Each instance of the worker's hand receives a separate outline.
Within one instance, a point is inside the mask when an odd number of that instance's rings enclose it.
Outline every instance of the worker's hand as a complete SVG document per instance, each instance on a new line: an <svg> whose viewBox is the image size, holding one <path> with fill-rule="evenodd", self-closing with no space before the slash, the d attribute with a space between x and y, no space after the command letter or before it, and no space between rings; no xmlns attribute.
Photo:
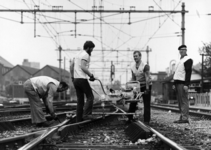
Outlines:
<svg viewBox="0 0 211 150"><path fill-rule="evenodd" d="M173 84L172 89L175 90L175 85L174 86Z"/></svg>
<svg viewBox="0 0 211 150"><path fill-rule="evenodd" d="M149 94L150 92L149 88L148 90L147 88L144 92L144 94Z"/></svg>
<svg viewBox="0 0 211 150"><path fill-rule="evenodd" d="M56 114L54 112L51 116L53 120L59 120Z"/></svg>
<svg viewBox="0 0 211 150"><path fill-rule="evenodd" d="M95 78L93 74L91 75L89 80L91 81L95 81Z"/></svg>
<svg viewBox="0 0 211 150"><path fill-rule="evenodd" d="M188 86L184 86L183 89L184 87L185 92L188 92Z"/></svg>

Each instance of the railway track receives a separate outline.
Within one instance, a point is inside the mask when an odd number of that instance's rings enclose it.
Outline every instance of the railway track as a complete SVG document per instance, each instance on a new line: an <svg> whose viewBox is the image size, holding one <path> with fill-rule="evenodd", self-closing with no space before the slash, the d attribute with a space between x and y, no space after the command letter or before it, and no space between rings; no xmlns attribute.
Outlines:
<svg viewBox="0 0 211 150"><path fill-rule="evenodd" d="M30 108L30 104L13 104L7 105L5 104L2 109L1 107L0 110L8 109L21 108ZM60 106L64 106L68 103L71 104L76 102L70 101L54 101L53 104L53 106L57 107Z"/></svg>
<svg viewBox="0 0 211 150"><path fill-rule="evenodd" d="M62 122L61 123L57 122L55 122L53 127L47 128L35 128L31 126L27 128L22 126L28 126L29 123L30 124L31 120L31 118L28 118L16 120L13 120L9 123L13 124L11 126L15 128L13 129L11 129L4 132L4 134L12 134L13 137L3 138L0 139L0 149L3 150L16 150L20 147L27 143L33 139L41 135L46 132L46 130L57 128L62 125L67 124L70 119L66 119L66 114L69 113L73 113L73 111L69 112L67 112L57 113L57 114L59 118ZM20 126L23 131L18 130L21 128L19 128ZM28 124L26 124L26 120L28 123ZM19 126L18 128L18 124L19 122ZM28 129L28 131L25 130ZM23 122L24 119L24 124Z"/></svg>
<svg viewBox="0 0 211 150"><path fill-rule="evenodd" d="M191 145L191 142L182 143L174 137L172 141L167 137L171 136L173 132L183 134L185 131L179 131L176 129L169 129L159 124L153 123L152 125L148 126L144 124L140 121L137 121L131 124L127 124L125 123L127 113L125 112L119 107L110 103L110 104L107 103L103 109L101 105L95 106L93 114L97 115L94 120L86 120L79 123L75 123L75 116L71 117L73 118L66 119L60 124L54 127L46 129L42 129L38 131L17 137L4 140L0 140L0 150L17 150L15 149L23 150L64 150L79 149L83 150L88 149L92 150L101 149L137 149L164 150L162 149L171 150L169 149L183 150L187 149L192 150L199 150L199 148ZM174 140L179 143L181 143L181 145L174 142Z"/></svg>
<svg viewBox="0 0 211 150"><path fill-rule="evenodd" d="M189 110L198 112L211 113L211 108L207 107L208 108L204 107L205 108L199 107L191 106L190 105ZM178 105L166 104L155 104L158 106L163 106L175 108L178 108Z"/></svg>
<svg viewBox="0 0 211 150"><path fill-rule="evenodd" d="M200 108L196 108L190 107L189 110L189 114L195 116L204 118L211 119L211 112L210 114L211 110L210 109ZM151 104L151 107L155 109L159 109L169 111L175 112L179 112L178 106L173 105L161 104Z"/></svg>
<svg viewBox="0 0 211 150"><path fill-rule="evenodd" d="M19 145L23 145L27 139L29 139L33 138L38 135L39 131L37 134L36 131L43 129L37 127L31 123L30 109L28 108L10 108L2 110L1 108L0 115L1 115L0 118L0 149L2 149L1 145L7 146L12 144L13 146L15 143L16 147ZM60 106L55 108L57 115L60 118L59 121L64 121L68 112L69 114L71 110L75 110L75 105L74 107L68 106ZM50 115L46 115L46 119L49 120L51 120L51 116ZM56 121L55 121L54 125L58 124L60 122ZM18 142L13 142L13 141L17 141Z"/></svg>
<svg viewBox="0 0 211 150"><path fill-rule="evenodd" d="M30 118L30 110L31 112L30 108L12 108L14 109L10 109L0 110L0 121L8 121L21 119L20 120L23 118L23 119L26 118ZM71 107L72 106L66 106L64 107L56 107L54 108L56 112L61 112L68 111L72 110L76 108L75 106ZM43 112L45 112L45 108L43 108Z"/></svg>
<svg viewBox="0 0 211 150"><path fill-rule="evenodd" d="M75 116L67 121L67 118L65 121L67 122L57 126L41 131L34 132L30 137L35 137L27 143L25 141L25 145L13 144L13 147L8 144L1 147L0 146L1 150L6 150L6 148L12 150L16 149L23 150L59 150L82 149L103 149L146 149L144 150L151 149L172 149L185 150L185 148L181 146L169 139L164 136L154 129L144 124L140 121L137 121L131 124L126 124L124 116L128 114L117 106L106 104L103 111L101 105L95 107L93 114L95 114L95 120L86 120L79 123L75 123ZM13 141L14 144L18 142ZM1 141L0 145L2 145ZM101 113L104 112L104 114Z"/></svg>

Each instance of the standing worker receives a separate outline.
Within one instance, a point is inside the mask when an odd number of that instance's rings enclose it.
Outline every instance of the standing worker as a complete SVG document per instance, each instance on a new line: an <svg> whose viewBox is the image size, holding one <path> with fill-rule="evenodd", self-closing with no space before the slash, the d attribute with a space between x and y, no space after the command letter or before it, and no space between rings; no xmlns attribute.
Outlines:
<svg viewBox="0 0 211 150"><path fill-rule="evenodd" d="M46 76L37 76L39 77L34 77L29 79L23 84L24 88L26 94L29 99L29 101L31 109L31 115L32 123L35 123L37 127L49 127L53 122L54 121L47 122L44 114L42 110L42 104L40 99L42 99L44 104L46 108L46 112L48 112L54 120L58 120L53 108L53 99L57 92L62 92L68 89L68 85L64 82L60 82L50 77Z"/></svg>
<svg viewBox="0 0 211 150"><path fill-rule="evenodd" d="M150 69L149 65L142 62L141 57L142 56L140 51L134 51L133 54L134 59L135 63L132 67L131 69L132 75L132 81L139 81L140 83L140 88L141 92L144 92L143 96L144 110L144 123L148 125L149 125L149 123L151 118L150 114L151 115L150 105L151 101L151 82ZM128 113L134 113L137 109L137 102L133 102L131 103L130 104ZM128 120L129 122L133 121L133 115L130 115L128 116L129 120Z"/></svg>
<svg viewBox="0 0 211 150"><path fill-rule="evenodd" d="M189 115L189 111L188 92L188 87L190 83L191 76L192 70L193 60L188 56L187 55L187 49L186 45L181 45L178 49L181 56L179 63L178 63L173 77L174 81L173 89L175 89L178 102L178 106L180 111L180 116L179 120L173 122L176 123L189 123L189 119L188 121Z"/></svg>
<svg viewBox="0 0 211 150"><path fill-rule="evenodd" d="M77 54L72 63L70 69L71 67L71 75L75 89L76 89L77 99L77 103L76 122L84 121L82 120L85 119L91 119L92 115L91 116L92 113L94 97L91 87L88 81L87 76L91 77L89 79L90 81L94 81L95 80L94 76L89 70L90 57L93 50L95 46L93 42L91 41L86 41L84 44L83 49ZM87 99L86 101L85 108L84 107L84 96L85 94Z"/></svg>

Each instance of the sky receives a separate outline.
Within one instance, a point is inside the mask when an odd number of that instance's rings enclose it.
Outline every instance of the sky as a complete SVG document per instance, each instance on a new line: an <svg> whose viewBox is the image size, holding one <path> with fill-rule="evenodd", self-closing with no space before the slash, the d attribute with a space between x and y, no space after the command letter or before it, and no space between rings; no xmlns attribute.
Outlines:
<svg viewBox="0 0 211 150"><path fill-rule="evenodd" d="M170 61L174 60L178 62L179 56L178 47L182 44L181 39L181 13L174 14L158 13L131 13L130 17L128 13L77 13L76 17L77 19L76 31L77 37L74 36L75 24L71 23L75 21L75 13L37 13L36 18L36 29L34 25L34 15L30 13L23 13L23 24L21 24L21 13L17 12L0 12L0 51L0 55L14 65L22 64L23 59L27 59L31 62L39 62L41 67L48 65L59 67L59 55L58 48L60 44L63 49L62 54L62 58L66 62L62 61L62 67L68 70L70 62L77 52L78 49L82 49L85 41L90 40L94 42L96 46L92 54L90 68L95 75L101 79L109 79L109 70L104 68L110 68L112 60L116 68L115 78L123 82L128 80L131 76L129 69L133 61L132 50L146 50L148 46L151 51L149 54L149 63L152 73L163 71L170 65ZM131 5L136 10L147 10L151 9L158 10L181 10L182 1L185 3L185 9L189 12L185 14L185 43L188 48L187 54L194 59L194 64L201 62L201 57L198 50L205 44L211 42L211 14L210 8L211 4L211 0L114 0L37 0L9 0L0 2L0 9L12 10L13 9L34 9L35 4L41 9L55 9L90 10L94 4L98 10L102 4L104 10L118 10L122 9L126 10L131 9ZM142 51L142 59L145 63L147 60L146 53ZM57 8L52 6L63 6ZM102 17L101 22L98 18ZM102 51L102 49L110 51ZM111 49L119 51L111 51ZM128 23L130 19L131 24Z"/></svg>

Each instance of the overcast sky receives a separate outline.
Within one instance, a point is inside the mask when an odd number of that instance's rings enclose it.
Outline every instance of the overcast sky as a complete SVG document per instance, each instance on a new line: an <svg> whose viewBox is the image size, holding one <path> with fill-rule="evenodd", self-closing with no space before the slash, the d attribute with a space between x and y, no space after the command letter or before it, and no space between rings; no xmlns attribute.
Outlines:
<svg viewBox="0 0 211 150"><path fill-rule="evenodd" d="M66 69L69 69L69 60L73 58L76 52L67 49L74 49L83 48L83 45L86 40L92 40L95 44L97 50L105 49L108 50L113 49L119 52L104 52L104 54L100 51L93 52L91 60L94 62L90 65L96 76L108 78L108 72L99 70L94 68L109 68L111 61L119 61L114 63L117 68L126 68L132 64L125 61L133 61L132 52L123 51L129 49L145 50L148 46L152 51L149 55L149 61L151 68L151 72L165 71L171 60L178 60L179 54L177 49L181 44L181 14L150 13L132 14L130 16L131 25L128 25L129 19L129 14L102 13L102 26L100 23L100 13L77 13L77 21L81 23L76 26L76 32L82 36L73 37L74 32L67 32L65 31L75 30L75 25L73 24L75 17L74 13L37 13L37 17L36 32L33 24L34 15L29 13L23 13L23 20L24 24L21 24L21 14L18 12L0 12L0 51L0 55L14 65L22 64L24 58L32 62L40 62L42 68L45 65L59 66L58 57L59 57L57 49L60 44L64 49L69 51L62 51L62 58L66 57ZM63 6L63 9L73 9L82 10L91 9L94 4L99 8L101 1L105 10L118 10L123 7L126 10L130 9L130 6L135 6L135 10L148 10L149 6L153 6L154 10L181 10L182 2L185 2L185 9L190 12L185 15L185 43L188 48L188 53L193 59L195 64L202 61L198 51L203 44L211 42L211 14L210 8L211 4L211 0L120 0L58 0L6 0L0 2L0 9L34 9L34 4L38 5L42 9L52 9L52 6ZM119 72L115 74L117 79L126 80L126 69L119 69ZM147 62L146 53L142 52L142 61ZM104 58L105 64L101 62ZM40 22L45 22L45 24L40 24ZM83 19L87 21L82 23ZM51 22L57 22L55 25ZM130 78L130 72L127 77ZM61 66L64 67L64 62ZM96 19L93 21L94 16ZM36 39L34 36L36 33Z"/></svg>

